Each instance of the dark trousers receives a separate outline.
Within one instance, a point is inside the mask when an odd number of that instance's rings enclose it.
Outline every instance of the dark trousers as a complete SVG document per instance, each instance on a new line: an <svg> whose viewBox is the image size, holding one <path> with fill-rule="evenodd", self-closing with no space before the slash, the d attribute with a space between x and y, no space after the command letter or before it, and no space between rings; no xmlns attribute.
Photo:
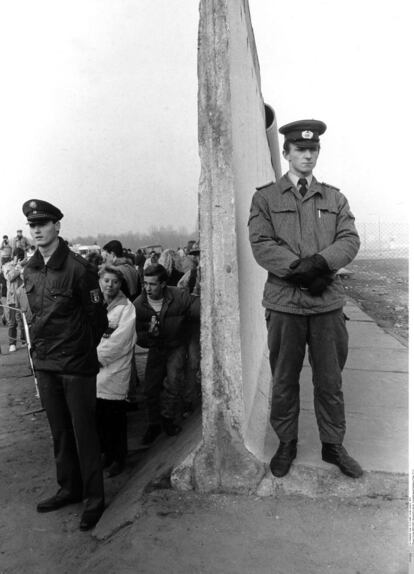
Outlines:
<svg viewBox="0 0 414 574"><path fill-rule="evenodd" d="M126 402L123 400L112 400L97 398L97 425L101 448L101 453L105 454L109 464L113 462L124 463L127 453L127 425Z"/></svg>
<svg viewBox="0 0 414 574"><path fill-rule="evenodd" d="M195 406L198 404L201 394L201 379L200 362L201 358L200 337L200 324L193 323L188 328L188 332L187 353L185 371L185 388L183 393L184 403Z"/></svg>
<svg viewBox="0 0 414 574"><path fill-rule="evenodd" d="M9 345L16 345L17 341L17 329L19 326L20 336L20 341L25 343L26 338L23 321L20 310L12 305L10 305L8 320L8 329Z"/></svg>
<svg viewBox="0 0 414 574"><path fill-rule="evenodd" d="M104 493L103 478L99 442L96 425L96 376L87 377L44 371L37 371L38 386L42 405L46 411L52 434L57 475L57 481L64 495L85 500L85 510L91 511L103 509L104 504Z"/></svg>
<svg viewBox="0 0 414 574"><path fill-rule="evenodd" d="M266 317L268 332L269 357L273 380L272 398L270 422L281 442L298 438L298 419L300 407L299 392L299 380L307 344L309 351L309 360L311 365L314 390L314 406L321 442L342 443L346 428L341 374L346 361L348 349L348 337L343 310L339 309L332 312L308 316L289 314L266 310Z"/></svg>
<svg viewBox="0 0 414 574"><path fill-rule="evenodd" d="M161 416L171 419L175 419L180 413L182 401L182 395L184 388L184 372L186 353L186 345L182 345L171 349L159 348L150 348L148 354L145 372L144 391L149 424L160 424Z"/></svg>

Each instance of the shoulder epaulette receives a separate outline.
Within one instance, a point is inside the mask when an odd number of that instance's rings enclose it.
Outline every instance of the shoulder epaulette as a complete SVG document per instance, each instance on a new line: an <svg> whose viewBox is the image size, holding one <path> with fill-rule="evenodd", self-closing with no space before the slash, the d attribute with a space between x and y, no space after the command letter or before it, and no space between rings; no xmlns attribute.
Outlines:
<svg viewBox="0 0 414 574"><path fill-rule="evenodd" d="M322 185L329 188L334 190L336 191L340 191L340 189L330 184L324 183L326 182L321 182L321 186Z"/></svg>
<svg viewBox="0 0 414 574"><path fill-rule="evenodd" d="M74 259L80 263L85 267L88 268L90 267L90 263L81 255L78 253L74 252L70 250L70 253Z"/></svg>
<svg viewBox="0 0 414 574"><path fill-rule="evenodd" d="M275 184L275 182L273 181L270 182L262 186L256 188L257 191L259 191L268 187L270 187L270 186Z"/></svg>

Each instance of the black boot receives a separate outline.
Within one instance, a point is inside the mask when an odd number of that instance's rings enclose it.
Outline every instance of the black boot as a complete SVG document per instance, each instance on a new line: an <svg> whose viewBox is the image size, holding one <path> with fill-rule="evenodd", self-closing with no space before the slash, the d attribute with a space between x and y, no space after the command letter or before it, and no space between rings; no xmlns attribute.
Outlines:
<svg viewBox="0 0 414 574"><path fill-rule="evenodd" d="M122 461L113 461L112 463L107 470L106 475L109 478L119 475L123 470L125 466L124 462Z"/></svg>
<svg viewBox="0 0 414 574"><path fill-rule="evenodd" d="M322 443L322 459L323 461L337 465L344 474L353 478L357 478L362 477L363 471L358 462L349 455L344 447L340 444L326 443Z"/></svg>
<svg viewBox="0 0 414 574"><path fill-rule="evenodd" d="M296 457L297 453L297 439L287 442L280 442L278 449L273 457L270 462L270 469L272 473L275 477L281 477L285 476L288 472L293 461Z"/></svg>
<svg viewBox="0 0 414 574"><path fill-rule="evenodd" d="M142 439L142 444L145 445L149 445L153 443L156 439L162 432L162 428L160 424L150 424L147 429Z"/></svg>
<svg viewBox="0 0 414 574"><path fill-rule="evenodd" d="M162 426L165 433L170 436L174 436L180 433L182 429L182 427L176 424L173 419L165 417L162 417Z"/></svg>

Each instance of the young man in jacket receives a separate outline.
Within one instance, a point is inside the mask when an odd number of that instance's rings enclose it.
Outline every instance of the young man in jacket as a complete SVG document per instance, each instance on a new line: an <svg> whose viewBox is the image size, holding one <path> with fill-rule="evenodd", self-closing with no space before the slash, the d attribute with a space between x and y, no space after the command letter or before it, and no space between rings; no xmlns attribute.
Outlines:
<svg viewBox="0 0 414 574"><path fill-rule="evenodd" d="M144 290L134 302L136 317L137 343L144 348L149 348L144 380L144 391L149 424L142 444L151 444L162 431L172 436L180 433L181 427L175 422L180 413L184 383L184 371L186 355L187 332L191 321L199 321L199 298L195 299L182 289L167 286L168 275L163 265L155 264L147 267L144 271Z"/></svg>
<svg viewBox="0 0 414 574"><path fill-rule="evenodd" d="M104 494L99 442L95 421L96 391L96 376L99 370L96 348L107 326L107 318L97 276L88 262L79 255L72 252L59 236L60 224L63 215L59 209L48 202L34 199L24 203L23 212L27 218L31 235L37 248L24 269L24 283L32 315L30 330L33 362L37 377L41 402L46 411L52 433L59 490L55 495L37 504L38 512L49 512L72 503L84 501L84 508L80 524L80 530L88 530L96 524L104 509Z"/></svg>
<svg viewBox="0 0 414 574"><path fill-rule="evenodd" d="M325 132L326 124L316 120L302 120L285 125L278 130L285 136L283 154L289 165L289 171L278 181L256 191L252 200L249 222L250 242L255 260L268 271L263 300L266 318L273 384L270 421L281 443L270 463L271 472L279 478L287 474L297 451L299 404L299 379L307 344L313 376L315 412L322 444L322 459L338 466L343 473L354 478L362 476L362 468L349 455L342 444L345 432L345 416L341 373L346 361L348 349L348 338L343 311L345 300L341 279L336 276L336 271L350 263L358 252L360 241L347 200L337 188L317 181L312 174L320 151L319 136Z"/></svg>

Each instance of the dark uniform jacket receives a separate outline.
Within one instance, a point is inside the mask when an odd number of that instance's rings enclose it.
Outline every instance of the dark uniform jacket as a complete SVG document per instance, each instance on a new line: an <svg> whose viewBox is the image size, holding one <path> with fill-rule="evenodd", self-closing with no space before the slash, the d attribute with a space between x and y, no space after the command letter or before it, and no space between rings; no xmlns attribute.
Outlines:
<svg viewBox="0 0 414 574"><path fill-rule="evenodd" d="M174 348L180 345L185 344L189 327L192 322L198 322L200 315L200 303L199 298L192 297L185 291L176 287L170 287L166 286L164 290L164 295L163 304L158 318L155 311L150 305L145 291L133 302L136 310L136 322L137 344L145 348L152 347ZM157 317L157 326L154 333L150 332L151 320L153 316Z"/></svg>
<svg viewBox="0 0 414 574"><path fill-rule="evenodd" d="M282 312L307 315L326 312L343 307L345 300L344 289L340 278L335 276L336 271L350 263L358 252L360 241L355 225L354 218L346 198L337 188L320 182L313 178L307 194L303 199L287 174L277 182L260 189L253 196L249 220L250 241L254 257L258 263L268 271L268 276L264 291L263 304L267 309ZM332 282L320 296L312 296L307 289L299 288L285 279L290 273L290 264L299 258L310 256L317 253L324 257L332 273Z"/></svg>
<svg viewBox="0 0 414 574"><path fill-rule="evenodd" d="M42 370L89 376L96 374L99 370L96 348L107 326L107 314L102 302L102 297L96 273L87 261L79 255L72 252L60 237L59 245L46 265L38 249L29 260L24 271L24 282L30 308L33 315L30 331L33 361L36 370Z"/></svg>

